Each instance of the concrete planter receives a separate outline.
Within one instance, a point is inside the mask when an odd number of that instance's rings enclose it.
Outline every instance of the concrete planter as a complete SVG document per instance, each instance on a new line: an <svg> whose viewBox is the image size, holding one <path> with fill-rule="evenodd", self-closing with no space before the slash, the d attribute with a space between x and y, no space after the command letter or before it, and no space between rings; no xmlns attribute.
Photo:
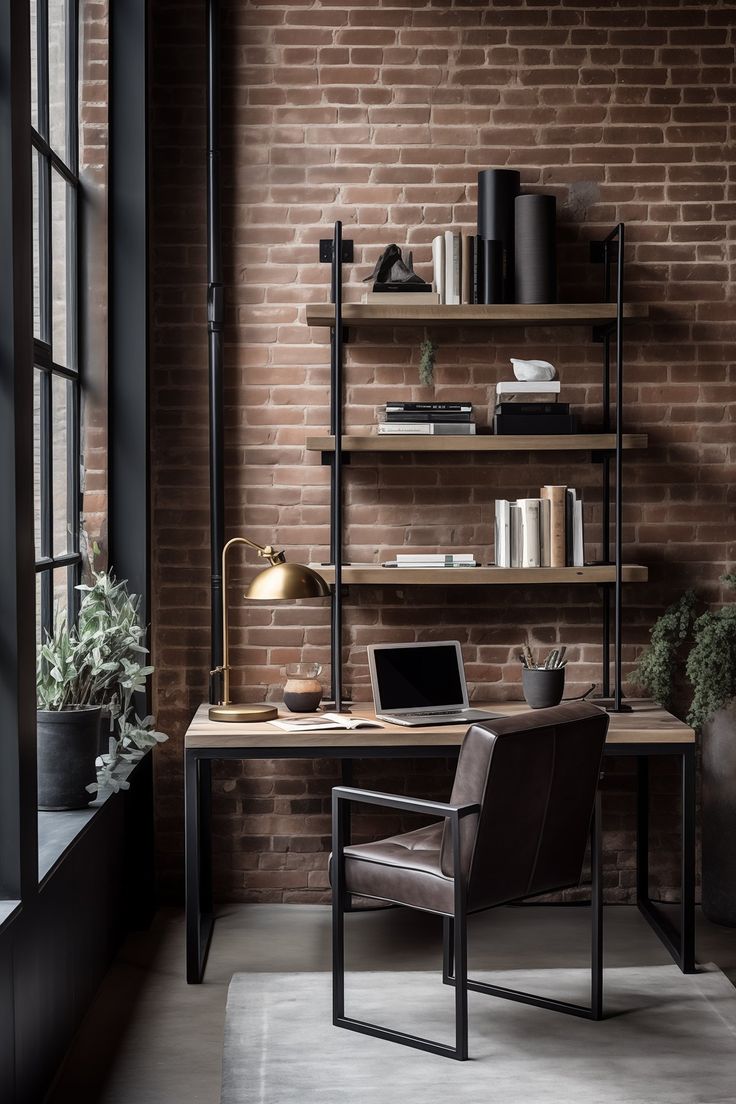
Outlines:
<svg viewBox="0 0 736 1104"><path fill-rule="evenodd" d="M84 788L96 779L95 760L98 754L101 707L85 707L58 711L38 710L37 718L38 809L43 810L66 810L86 807L93 798Z"/></svg>
<svg viewBox="0 0 736 1104"><path fill-rule="evenodd" d="M702 909L709 920L722 925L736 927L736 702L732 702L728 707L718 711L702 728Z"/></svg>

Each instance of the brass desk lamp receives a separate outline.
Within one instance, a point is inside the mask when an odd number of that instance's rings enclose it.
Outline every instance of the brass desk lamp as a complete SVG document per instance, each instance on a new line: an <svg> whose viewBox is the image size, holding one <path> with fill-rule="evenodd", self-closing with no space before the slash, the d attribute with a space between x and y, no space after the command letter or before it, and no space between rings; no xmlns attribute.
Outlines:
<svg viewBox="0 0 736 1104"><path fill-rule="evenodd" d="M223 687L222 702L209 708L209 719L216 721L239 722L260 722L277 718L277 709L271 706L230 703L229 629L228 624L228 555L233 545L240 544L256 549L259 556L268 560L270 565L253 578L244 598L271 602L278 601L329 597L329 588L322 577L305 565L286 562L284 553L269 546L261 546L243 537L234 537L225 544L222 553L222 613L223 631L222 646L223 664L214 669L210 674L223 673Z"/></svg>

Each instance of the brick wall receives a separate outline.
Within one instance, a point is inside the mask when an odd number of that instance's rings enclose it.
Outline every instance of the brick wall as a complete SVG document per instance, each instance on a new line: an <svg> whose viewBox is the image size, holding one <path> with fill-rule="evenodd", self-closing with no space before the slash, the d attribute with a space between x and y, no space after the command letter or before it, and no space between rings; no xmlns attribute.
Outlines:
<svg viewBox="0 0 736 1104"><path fill-rule="evenodd" d="M357 248L345 299L360 300L362 278L389 241L412 247L419 273L428 273L431 238L442 228L474 229L477 170L488 166L518 167L525 187L556 194L558 201L561 300L596 299L602 274L587 264L587 242L623 219L627 225L627 297L651 306L651 322L626 331L627 428L650 433L650 450L626 456L624 530L627 558L650 565L651 584L625 588L626 668L630 668L656 615L689 584L717 599L718 576L733 559L734 402L732 245L736 212L731 151L736 10L729 3L458 3L260 2L223 4L224 240L227 291L226 388L227 531L284 545L293 559L327 559L328 474L303 439L328 423L328 350L325 333L304 326L305 303L326 298L328 270L317 263L317 243L339 216ZM158 722L173 738L157 754L160 869L167 891L180 889L182 838L182 732L206 691L209 660L204 181L204 4L154 2L153 207L154 364L153 415L154 636ZM577 692L600 677L600 599L594 587L528 588L381 589L350 592L347 608L346 682L358 698L369 696L365 647L370 641L459 638L476 697L520 697L517 644L567 644L571 657L569 689ZM450 457L441 463L405 456L355 460L347 472L347 557L370 562L400 548L466 547L488 561L493 499L535 493L541 482L565 482L585 490L589 532L597 533L599 470L570 456ZM216 771L215 823L218 891L226 900L324 900L329 794L335 763L221 764ZM592 423L600 416L600 349L580 330L440 331L434 394L417 384L419 331L360 332L348 348L347 422L350 427L370 426L385 398L470 397L485 422L493 388L520 349L558 364L566 393ZM328 610L316 605L236 608L233 615L235 686L244 700L279 694L283 663L303 657L328 660ZM606 802L606 877L610 900L629 900L633 878L631 772L623 765L608 776ZM665 769L654 779L659 795L653 821L657 884L664 897L676 897L676 778ZM451 768L441 764L361 768L358 778L380 787L446 795ZM252 560L238 572L240 585L254 573Z"/></svg>

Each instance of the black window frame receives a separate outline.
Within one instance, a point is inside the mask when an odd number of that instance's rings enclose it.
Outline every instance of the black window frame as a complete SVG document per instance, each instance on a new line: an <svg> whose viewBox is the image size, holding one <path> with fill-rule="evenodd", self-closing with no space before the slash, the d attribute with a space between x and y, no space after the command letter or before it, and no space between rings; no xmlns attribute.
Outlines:
<svg viewBox="0 0 736 1104"><path fill-rule="evenodd" d="M81 539L81 377L79 357L80 298L79 257L79 1L65 0L65 157L51 146L50 107L48 0L36 0L36 77L38 129L31 124L32 156L37 164L38 217L39 235L39 335L34 334L34 374L39 373L40 402L39 423L40 549L36 549L35 572L40 581L40 606L37 617L42 637L54 627L54 572L65 568L67 621L71 624L78 610L82 564ZM66 336L65 365L53 358L53 252L52 197L54 173L65 183ZM55 379L64 381L66 393L66 550L54 549L53 393Z"/></svg>

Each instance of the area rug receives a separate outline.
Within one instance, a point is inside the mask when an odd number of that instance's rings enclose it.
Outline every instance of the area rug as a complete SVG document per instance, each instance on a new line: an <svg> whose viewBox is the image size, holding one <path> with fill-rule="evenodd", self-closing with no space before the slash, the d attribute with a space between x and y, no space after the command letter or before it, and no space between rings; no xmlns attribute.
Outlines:
<svg viewBox="0 0 736 1104"><path fill-rule="evenodd" d="M234 975L229 988L224 1045L222 1104L623 1104L733 1104L736 1099L736 990L715 966L703 967L698 974L685 976L674 966L609 969L605 977L606 1020L593 1022L470 992L470 1061L461 1063L331 1026L331 981L327 973ZM452 1042L452 988L442 985L440 975L427 972L349 973L345 1014L445 1042ZM586 999L587 974L579 970L488 972L476 977L504 986L580 1002Z"/></svg>

